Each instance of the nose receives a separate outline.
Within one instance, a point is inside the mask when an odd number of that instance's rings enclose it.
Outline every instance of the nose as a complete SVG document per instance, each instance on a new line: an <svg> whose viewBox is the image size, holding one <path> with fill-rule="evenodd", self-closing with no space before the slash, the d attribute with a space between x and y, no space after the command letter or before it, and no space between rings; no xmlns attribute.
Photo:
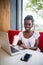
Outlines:
<svg viewBox="0 0 43 65"><path fill-rule="evenodd" d="M26 28L29 28L31 26L27 25L26 24Z"/></svg>

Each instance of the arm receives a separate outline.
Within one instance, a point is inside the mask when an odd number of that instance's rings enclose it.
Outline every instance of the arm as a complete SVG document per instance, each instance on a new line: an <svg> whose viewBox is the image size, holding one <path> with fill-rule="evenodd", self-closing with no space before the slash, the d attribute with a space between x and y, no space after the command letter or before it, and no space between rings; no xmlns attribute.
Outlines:
<svg viewBox="0 0 43 65"><path fill-rule="evenodd" d="M23 48L26 49L28 48L26 47L25 44L24 45L20 39L17 44L18 45Z"/></svg>
<svg viewBox="0 0 43 65"><path fill-rule="evenodd" d="M38 46L39 39L38 38L35 42L35 43L34 47L29 47L29 49L33 50L37 50Z"/></svg>
<svg viewBox="0 0 43 65"><path fill-rule="evenodd" d="M37 50L38 46L39 39L38 38L35 42L35 43L34 47L28 46L28 47L24 45L26 44L23 44L21 40L18 41L18 45L23 48L26 49Z"/></svg>

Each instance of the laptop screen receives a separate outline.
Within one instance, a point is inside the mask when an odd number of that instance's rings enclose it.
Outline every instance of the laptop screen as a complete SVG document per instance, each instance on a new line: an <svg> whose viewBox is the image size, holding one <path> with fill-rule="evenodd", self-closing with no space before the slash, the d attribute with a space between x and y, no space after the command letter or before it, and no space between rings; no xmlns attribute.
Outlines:
<svg viewBox="0 0 43 65"><path fill-rule="evenodd" d="M16 49L11 46L10 46L12 54L13 53L20 51Z"/></svg>

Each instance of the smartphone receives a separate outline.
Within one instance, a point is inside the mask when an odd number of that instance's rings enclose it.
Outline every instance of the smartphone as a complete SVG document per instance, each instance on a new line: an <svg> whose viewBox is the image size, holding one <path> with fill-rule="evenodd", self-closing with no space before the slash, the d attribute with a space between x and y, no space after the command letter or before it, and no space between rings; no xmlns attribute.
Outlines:
<svg viewBox="0 0 43 65"><path fill-rule="evenodd" d="M28 61L29 59L32 55L31 54L27 54L27 53L23 56L22 56L20 60L24 61Z"/></svg>

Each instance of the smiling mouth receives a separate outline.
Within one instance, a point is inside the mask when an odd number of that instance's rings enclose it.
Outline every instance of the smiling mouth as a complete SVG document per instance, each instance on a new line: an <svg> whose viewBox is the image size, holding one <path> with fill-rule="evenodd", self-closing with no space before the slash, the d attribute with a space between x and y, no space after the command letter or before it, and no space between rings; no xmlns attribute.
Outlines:
<svg viewBox="0 0 43 65"><path fill-rule="evenodd" d="M26 30L29 30L29 28L26 28Z"/></svg>

